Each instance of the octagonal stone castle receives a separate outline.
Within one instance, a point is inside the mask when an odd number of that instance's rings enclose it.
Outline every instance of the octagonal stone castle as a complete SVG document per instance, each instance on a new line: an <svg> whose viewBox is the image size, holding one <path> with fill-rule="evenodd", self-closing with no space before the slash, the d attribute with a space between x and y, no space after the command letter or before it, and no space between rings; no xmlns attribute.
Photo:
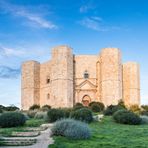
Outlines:
<svg viewBox="0 0 148 148"><path fill-rule="evenodd" d="M108 48L102 49L100 55L74 55L71 48L67 46L59 46L52 49L52 56L51 60L41 64L36 61L27 61L22 64L22 95L21 101L23 110L27 110L31 106L35 104L42 106L47 104L53 107L71 107L78 102L82 103L87 106L90 102L95 101L103 102L107 106L113 104L118 104L119 100L123 99L126 106L136 105L140 105L140 84L139 65L134 62L129 62L122 64L121 57L121 53L119 49L115 48Z"/></svg>

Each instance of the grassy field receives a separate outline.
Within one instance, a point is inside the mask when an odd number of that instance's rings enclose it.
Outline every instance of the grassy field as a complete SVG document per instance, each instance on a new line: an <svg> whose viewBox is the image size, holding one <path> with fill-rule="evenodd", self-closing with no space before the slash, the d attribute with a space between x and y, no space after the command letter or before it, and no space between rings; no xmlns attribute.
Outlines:
<svg viewBox="0 0 148 148"><path fill-rule="evenodd" d="M41 119L31 119L27 120L24 126L9 128L0 128L0 136L7 136L5 137L11 136L12 132L19 132L20 131L21 132L26 131L26 127L37 127L44 123L45 123L45 121Z"/></svg>
<svg viewBox="0 0 148 148"><path fill-rule="evenodd" d="M92 130L92 135L91 139L87 140L70 140L66 138L62 137L54 137L55 141L55 143L54 145L50 145L49 148L148 148L148 125L140 125L136 126L132 125L126 125L118 124L113 121L111 117L105 117L102 122L94 122L90 124L90 126Z"/></svg>

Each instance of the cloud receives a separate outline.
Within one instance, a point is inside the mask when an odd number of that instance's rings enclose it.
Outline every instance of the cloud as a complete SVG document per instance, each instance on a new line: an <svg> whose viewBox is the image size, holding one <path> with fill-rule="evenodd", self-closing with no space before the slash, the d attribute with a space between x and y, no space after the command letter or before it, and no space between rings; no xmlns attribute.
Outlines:
<svg viewBox="0 0 148 148"><path fill-rule="evenodd" d="M21 56L25 55L25 52L23 51L14 49L1 46L0 47L0 55L3 56Z"/></svg>
<svg viewBox="0 0 148 148"><path fill-rule="evenodd" d="M14 5L9 3L3 2L5 1L0 1L0 9L4 10L5 13L9 13L14 16L16 17L20 17L25 18L28 24L33 24L30 26L37 27L48 29L56 29L58 28L57 25L56 25L51 21L48 20L43 17L45 16L42 16L42 13L33 13L28 9L22 6Z"/></svg>
<svg viewBox="0 0 148 148"><path fill-rule="evenodd" d="M20 69L14 69L10 67L6 66L0 66L0 78L8 79L13 78L17 78L20 74Z"/></svg>
<svg viewBox="0 0 148 148"><path fill-rule="evenodd" d="M118 30L121 28L117 26L108 26L104 25L103 20L101 17L95 16L91 16L93 17L86 17L79 21L79 24L87 28L91 29L95 31L101 32L114 30Z"/></svg>

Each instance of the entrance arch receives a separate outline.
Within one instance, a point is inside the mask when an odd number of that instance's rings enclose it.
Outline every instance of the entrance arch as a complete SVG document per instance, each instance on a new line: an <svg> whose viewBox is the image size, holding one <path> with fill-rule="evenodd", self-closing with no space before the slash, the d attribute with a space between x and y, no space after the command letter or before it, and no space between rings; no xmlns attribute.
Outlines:
<svg viewBox="0 0 148 148"><path fill-rule="evenodd" d="M91 99L89 95L86 95L82 98L82 102L84 106L88 106L91 101Z"/></svg>

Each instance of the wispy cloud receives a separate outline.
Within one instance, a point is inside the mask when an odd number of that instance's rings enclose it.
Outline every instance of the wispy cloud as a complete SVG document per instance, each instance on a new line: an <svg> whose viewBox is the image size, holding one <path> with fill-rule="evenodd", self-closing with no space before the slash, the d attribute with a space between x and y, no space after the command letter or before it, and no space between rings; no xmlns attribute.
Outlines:
<svg viewBox="0 0 148 148"><path fill-rule="evenodd" d="M103 20L101 17L95 16L91 16L93 17L86 17L79 21L79 25L80 24L85 27L91 29L95 31L101 32L114 30L118 30L121 28L117 26L108 26L104 25Z"/></svg>
<svg viewBox="0 0 148 148"><path fill-rule="evenodd" d="M33 23L32 24L31 26L43 28L48 29L56 29L58 28L57 25L56 26L53 22L46 19L44 18L46 17L42 16L42 13L34 13L30 11L30 10L25 7L11 4L3 1L0 1L0 9L2 9L5 13L9 13L14 16L16 17L20 17L25 18L28 24L29 24ZM34 24L36 25L33 25Z"/></svg>
<svg viewBox="0 0 148 148"><path fill-rule="evenodd" d="M14 49L1 46L0 47L0 55L3 56L22 56L26 53L23 51Z"/></svg>
<svg viewBox="0 0 148 148"><path fill-rule="evenodd" d="M6 66L0 66L0 78L8 79L13 78L17 78L20 74L20 69L14 69L10 67Z"/></svg>

